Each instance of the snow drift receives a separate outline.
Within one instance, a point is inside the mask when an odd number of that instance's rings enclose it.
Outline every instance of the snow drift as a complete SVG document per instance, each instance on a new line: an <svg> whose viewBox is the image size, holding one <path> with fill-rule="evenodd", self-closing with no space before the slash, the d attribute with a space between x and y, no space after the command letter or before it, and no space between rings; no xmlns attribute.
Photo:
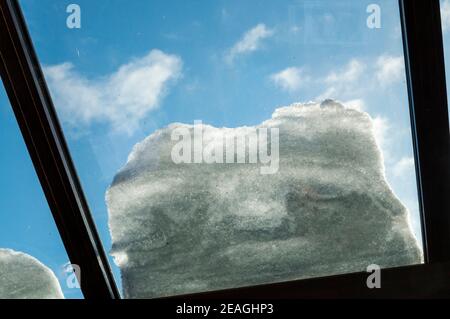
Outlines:
<svg viewBox="0 0 450 319"><path fill-rule="evenodd" d="M171 131L178 127L186 127L192 130L192 125L176 123L157 131L134 147L125 166L118 173L106 195L113 246L112 254L121 270L125 297L152 297L195 292L365 270L368 265L377 264L383 267L407 265L421 262L422 256L409 224L407 210L393 193L385 179L381 154L374 137L372 120L368 114L348 108L334 101L327 100L321 103L296 104L277 109L271 118L256 127L279 128L279 171L272 175L260 175L260 164L175 164L171 159L171 151L175 142L171 140ZM230 128L205 127L203 143L212 143L217 133ZM232 128L238 136L249 127Z"/></svg>
<svg viewBox="0 0 450 319"><path fill-rule="evenodd" d="M63 295L58 280L52 271L41 263L36 259L26 254L7 249L0 249L0 299L62 299Z"/></svg>

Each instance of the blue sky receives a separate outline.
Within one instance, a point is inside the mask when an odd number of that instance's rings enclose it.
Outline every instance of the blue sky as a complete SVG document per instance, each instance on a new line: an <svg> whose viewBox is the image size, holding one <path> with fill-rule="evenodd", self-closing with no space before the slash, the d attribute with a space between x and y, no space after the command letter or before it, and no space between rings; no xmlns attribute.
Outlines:
<svg viewBox="0 0 450 319"><path fill-rule="evenodd" d="M155 130L173 122L193 123L196 119L219 127L228 126L254 125L270 118L275 108L297 102L334 98L367 112L374 118L377 138L383 150L387 178L395 193L410 210L415 232L419 234L417 201L398 6L397 1L241 1L235 0L223 1L156 1L134 0L82 1L22 0L22 6L39 57L44 69L79 174L100 234L107 251L111 245L104 195L116 172L124 165L132 147ZM0 217L0 246L27 252L51 267L60 278L67 297L80 297L80 291L67 289L60 269L67 259L5 95L0 92L0 140L6 151L0 158L2 195L0 199L0 207L4 213ZM381 7L381 29L371 29L366 26L367 6L375 2ZM81 6L81 29L68 29L66 8L71 2ZM112 264L113 269L119 280L118 269Z"/></svg>
<svg viewBox="0 0 450 319"><path fill-rule="evenodd" d="M57 229L30 159L13 113L5 95L3 84L0 84L0 144L3 148L0 158L0 187L1 191L0 200L0 247L8 248L23 252L35 257L52 269L63 285L65 281L65 274L62 267L69 261ZM66 288L64 292L67 298L76 298L82 296L79 290Z"/></svg>

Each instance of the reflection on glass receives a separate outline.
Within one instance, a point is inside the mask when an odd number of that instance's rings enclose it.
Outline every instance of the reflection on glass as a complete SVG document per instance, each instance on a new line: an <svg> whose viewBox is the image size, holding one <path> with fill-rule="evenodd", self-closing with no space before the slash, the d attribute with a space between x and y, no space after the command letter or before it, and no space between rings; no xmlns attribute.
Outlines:
<svg viewBox="0 0 450 319"><path fill-rule="evenodd" d="M51 0L21 1L50 89L103 241L114 260L114 271L126 298L151 297L212 290L364 270L371 264L389 267L422 262L418 208L398 4L393 1L379 1L377 5L359 1L132 1L77 1L78 6L68 13L64 4Z"/></svg>

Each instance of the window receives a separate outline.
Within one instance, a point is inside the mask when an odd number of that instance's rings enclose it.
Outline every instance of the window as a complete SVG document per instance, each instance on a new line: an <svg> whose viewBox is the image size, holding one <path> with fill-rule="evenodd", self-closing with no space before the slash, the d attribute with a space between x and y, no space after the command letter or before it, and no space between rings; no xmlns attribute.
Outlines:
<svg viewBox="0 0 450 319"><path fill-rule="evenodd" d="M401 2L383 1L376 4L357 1L285 2L146 2L83 2L66 6L49 0L20 2L41 64L40 68L16 0L0 4L6 13L0 21L0 31L6 43L2 51L2 76L35 167L71 260L88 275L81 287L86 297L117 297L116 281L125 298L160 297L242 287L241 295L256 289L260 293L278 287L300 287L306 278L324 278L307 282L334 284L326 276L340 274L356 292L355 278L370 265L380 266L390 274L401 273L397 288L414 272L429 272L450 260L448 203L448 122L441 122L443 112L447 116L440 37L433 36L441 29L436 19L439 2ZM421 29L414 19L421 16Z"/></svg>
<svg viewBox="0 0 450 319"><path fill-rule="evenodd" d="M359 1L285 2L252 1L210 2L203 1L137 2L131 4L82 1L67 14L65 3L24 1L22 5L51 93L102 239L121 271L125 297L158 297L365 270L372 263L387 267L421 263L419 218L398 4L385 0L375 7ZM257 138L255 151L261 152L264 128L273 134L279 129L279 155L274 150L264 166L260 153L252 159L252 136ZM247 138L247 157L239 160L224 155L235 143L222 143L227 134L237 141ZM187 144L180 146L181 159L174 159L174 135ZM199 150L188 148L194 144L196 127L204 141ZM378 21L380 6L383 10L383 23ZM186 153L202 152L200 159ZM275 146L275 140L269 140L269 147ZM207 158L208 147L214 149Z"/></svg>
<svg viewBox="0 0 450 319"><path fill-rule="evenodd" d="M47 205L15 119L2 85L0 85L0 143L2 150L0 157L0 192L0 299L7 298L83 298L75 278L71 278L70 263Z"/></svg>

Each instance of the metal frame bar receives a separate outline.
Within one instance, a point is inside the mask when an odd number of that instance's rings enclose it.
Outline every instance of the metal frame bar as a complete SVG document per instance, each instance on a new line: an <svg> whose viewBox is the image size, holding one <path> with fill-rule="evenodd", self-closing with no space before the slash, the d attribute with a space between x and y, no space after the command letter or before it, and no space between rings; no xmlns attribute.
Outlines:
<svg viewBox="0 0 450 319"><path fill-rule="evenodd" d="M439 0L418 1L410 0L399 0L404 45L412 128L424 242L426 264L383 270L383 289L370 290L365 286L366 273L358 273L264 285L184 296L194 298L297 298L320 297L397 297L450 296L450 280L447 275L450 270L450 161L448 113ZM120 297L86 200L59 123L36 54L17 0L0 0L0 70L3 81L29 152L59 231L71 262L80 266L82 271L81 287L86 299L115 299Z"/></svg>
<svg viewBox="0 0 450 319"><path fill-rule="evenodd" d="M439 0L416 1L410 0L400 0L399 4L403 33L404 48L411 117L411 123L416 164L419 200L421 212L424 253L427 262L437 262L450 261L450 151L448 113L443 44Z"/></svg>

